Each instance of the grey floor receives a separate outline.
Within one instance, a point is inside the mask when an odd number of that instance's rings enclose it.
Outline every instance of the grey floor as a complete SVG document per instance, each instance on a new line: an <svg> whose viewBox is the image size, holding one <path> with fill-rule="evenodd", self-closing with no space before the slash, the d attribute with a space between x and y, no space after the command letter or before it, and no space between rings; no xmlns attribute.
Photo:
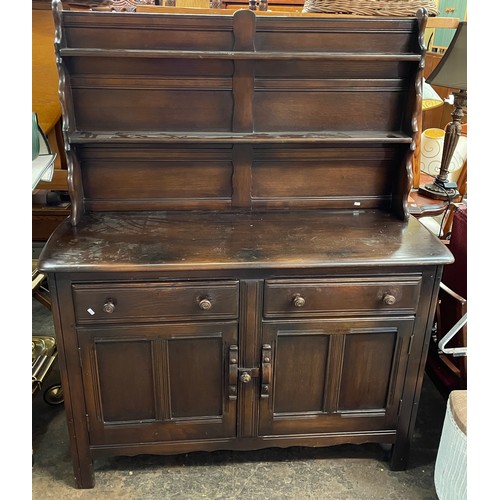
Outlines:
<svg viewBox="0 0 500 500"><path fill-rule="evenodd" d="M252 452L222 452L185 454L177 456L146 456L99 459L94 462L96 485L93 490L79 490L75 488L68 445L68 437L63 406L50 406L44 401L43 390L34 397L32 403L32 441L33 447L32 500L85 499L131 499L135 500L178 499L186 500L209 499L281 499L300 500L305 499L372 500L429 500L436 499L433 477L434 467L445 411L446 402L429 379L425 378L408 467L406 471L394 472L389 469L382 449L377 445L346 445L317 449L298 448L274 449ZM37 302L33 301L33 335L54 334L50 312ZM53 370L44 388L58 382L58 372Z"/></svg>

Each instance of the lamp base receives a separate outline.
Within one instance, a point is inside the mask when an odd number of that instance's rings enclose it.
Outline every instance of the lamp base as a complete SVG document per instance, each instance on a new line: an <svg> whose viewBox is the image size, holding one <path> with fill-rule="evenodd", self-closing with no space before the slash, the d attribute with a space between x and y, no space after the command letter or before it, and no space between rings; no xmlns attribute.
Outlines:
<svg viewBox="0 0 500 500"><path fill-rule="evenodd" d="M458 197L459 193L457 189L457 184L454 182L445 182L443 183L436 180L433 184L427 184L419 187L418 192L422 195L433 199L442 200L447 200L451 201Z"/></svg>

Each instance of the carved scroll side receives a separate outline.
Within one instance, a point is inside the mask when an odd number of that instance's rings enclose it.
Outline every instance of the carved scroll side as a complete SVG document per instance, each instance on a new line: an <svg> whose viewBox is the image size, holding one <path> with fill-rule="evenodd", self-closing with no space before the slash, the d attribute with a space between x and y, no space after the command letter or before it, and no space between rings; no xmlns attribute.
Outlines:
<svg viewBox="0 0 500 500"><path fill-rule="evenodd" d="M77 155L76 155L74 147L70 146L66 148L66 155L68 167L68 181L69 193L71 200L71 215L70 219L73 226L76 226L84 212L83 198L83 189L80 163Z"/></svg>
<svg viewBox="0 0 500 500"><path fill-rule="evenodd" d="M63 13L62 4L61 0L53 0L52 7L55 29L55 39L54 43L56 64L59 78L58 92L62 115L62 131L64 142L64 146L67 162L68 172L67 176L69 195L71 199L71 215L70 219L73 226L77 225L83 212L83 189L79 162L69 140L70 133L75 130L74 116L70 111L72 108L72 100L68 74L61 56Z"/></svg>
<svg viewBox="0 0 500 500"><path fill-rule="evenodd" d="M402 191L402 204L400 216L403 220L408 220L409 216L408 207L408 199L413 183L413 161L418 139L420 134L422 106L423 83L422 81L425 62L426 45L424 40L425 30L428 18L428 12L424 7L418 10L416 15L418 24L418 40L420 56L420 60L415 79L415 97L412 109L411 124L411 133L412 141L406 155L405 165L406 171L405 182Z"/></svg>
<svg viewBox="0 0 500 500"><path fill-rule="evenodd" d="M421 57L418 70L415 81L416 100L412 120L412 139L411 148L413 152L416 148L416 141L420 132L419 121L419 117L421 117L422 109L423 81L423 72L425 65L425 56L427 48L425 44L424 36L428 18L428 14L426 8L422 8L418 10L417 14L419 33L418 39L420 52Z"/></svg>

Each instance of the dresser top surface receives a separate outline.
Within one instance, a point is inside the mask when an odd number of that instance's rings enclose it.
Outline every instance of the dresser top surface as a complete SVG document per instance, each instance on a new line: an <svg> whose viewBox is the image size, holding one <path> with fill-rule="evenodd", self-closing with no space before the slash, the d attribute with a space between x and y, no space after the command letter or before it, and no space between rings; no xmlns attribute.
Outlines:
<svg viewBox="0 0 500 500"><path fill-rule="evenodd" d="M302 269L390 265L394 266L448 264L454 260L447 248L419 222L412 217L406 223L383 211L345 211L313 210L298 212L279 211L258 213L189 211L183 212L156 212L92 213L84 216L78 226L72 227L67 220L54 232L40 256L39 268L47 272L82 272L188 271L244 269Z"/></svg>

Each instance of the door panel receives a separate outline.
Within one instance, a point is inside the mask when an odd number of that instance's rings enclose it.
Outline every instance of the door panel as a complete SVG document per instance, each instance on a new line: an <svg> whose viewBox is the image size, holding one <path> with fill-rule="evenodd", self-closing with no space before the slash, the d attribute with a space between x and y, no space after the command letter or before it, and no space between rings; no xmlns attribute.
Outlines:
<svg viewBox="0 0 500 500"><path fill-rule="evenodd" d="M380 332L360 333L353 335L347 335L345 339L343 367L340 385L339 402L338 407L340 411L347 410L355 410L384 409L387 404L388 392L397 335L397 330L386 332L382 329Z"/></svg>
<svg viewBox="0 0 500 500"><path fill-rule="evenodd" d="M271 383L268 397L260 399L259 435L307 434L382 430L394 430L397 422L397 414L402 393L410 339L413 332L414 317L398 318L373 318L346 320L328 320L284 322L264 322L263 343L271 345Z"/></svg>
<svg viewBox="0 0 500 500"><path fill-rule="evenodd" d="M85 387L86 404L88 409L91 444L114 444L140 442L187 440L193 439L231 437L236 435L236 401L228 398L228 361L229 346L237 343L237 322L212 322L206 323L129 326L109 326L102 328L78 328L78 334Z"/></svg>
<svg viewBox="0 0 500 500"><path fill-rule="evenodd" d="M155 411L154 384L151 347L151 342L145 340L125 339L101 339L95 342L95 362L97 369L100 396L99 401L102 412L102 421L107 422L118 422L128 420L150 420L155 418Z"/></svg>
<svg viewBox="0 0 500 500"><path fill-rule="evenodd" d="M198 417L206 415L221 416L223 411L222 402L223 393L219 390L223 385L223 364L222 351L219 338L212 338L200 339L178 339L169 341L168 357L171 409L172 418L179 418Z"/></svg>
<svg viewBox="0 0 500 500"><path fill-rule="evenodd" d="M289 335L281 335L276 343L276 369L274 383L274 409L275 413L300 412L323 412L323 397L325 390L329 349L328 350L329 339L327 335L305 335L289 332Z"/></svg>

